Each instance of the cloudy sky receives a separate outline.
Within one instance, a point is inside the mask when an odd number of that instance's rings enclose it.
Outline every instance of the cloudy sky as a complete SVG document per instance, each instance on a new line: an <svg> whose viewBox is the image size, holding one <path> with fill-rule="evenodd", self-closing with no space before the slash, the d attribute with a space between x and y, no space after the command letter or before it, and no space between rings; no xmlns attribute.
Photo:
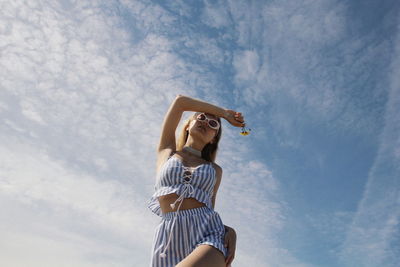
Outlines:
<svg viewBox="0 0 400 267"><path fill-rule="evenodd" d="M290 1L138 1L131 0L106 1L0 1L0 261L3 267L93 267L119 267L149 266L153 232L160 219L145 206L154 190L156 149L164 116L175 95L181 94L243 113L247 124L252 130L250 136L240 136L240 130L223 121L223 134L216 162L225 170L215 206L225 224L237 231L236 258L231 266L395 266L400 260L400 41L399 2L395 0L371 1L308 0ZM192 113L184 112L184 119Z"/></svg>

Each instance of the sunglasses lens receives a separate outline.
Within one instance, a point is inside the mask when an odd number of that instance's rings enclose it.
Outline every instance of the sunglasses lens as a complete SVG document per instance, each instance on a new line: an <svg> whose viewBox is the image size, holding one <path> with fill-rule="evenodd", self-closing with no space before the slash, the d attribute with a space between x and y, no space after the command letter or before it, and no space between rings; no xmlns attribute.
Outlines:
<svg viewBox="0 0 400 267"><path fill-rule="evenodd" d="M201 121L205 120L205 118L206 118L204 114L199 114L197 117L197 119Z"/></svg>
<svg viewBox="0 0 400 267"><path fill-rule="evenodd" d="M214 120L210 120L209 123L210 126L215 128L218 127L218 122Z"/></svg>

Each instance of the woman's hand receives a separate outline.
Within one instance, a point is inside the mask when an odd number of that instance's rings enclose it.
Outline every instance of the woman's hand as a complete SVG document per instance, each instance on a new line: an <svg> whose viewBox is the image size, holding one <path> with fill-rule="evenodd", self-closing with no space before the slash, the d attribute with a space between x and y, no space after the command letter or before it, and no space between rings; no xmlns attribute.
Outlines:
<svg viewBox="0 0 400 267"><path fill-rule="evenodd" d="M224 245L227 249L228 251L226 259L225 257L225 262L227 267L230 267L233 260L235 256L236 242L236 233L233 228L226 226L225 225L225 230Z"/></svg>
<svg viewBox="0 0 400 267"><path fill-rule="evenodd" d="M225 114L226 114L224 118L232 125L237 127L241 127L245 126L244 119L244 118L240 112L237 112L233 110L225 110Z"/></svg>

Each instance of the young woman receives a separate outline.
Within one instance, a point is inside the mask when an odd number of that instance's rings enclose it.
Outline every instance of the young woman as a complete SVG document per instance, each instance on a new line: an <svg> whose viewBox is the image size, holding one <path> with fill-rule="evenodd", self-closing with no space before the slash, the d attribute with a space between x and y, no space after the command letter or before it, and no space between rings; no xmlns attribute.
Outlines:
<svg viewBox="0 0 400 267"><path fill-rule="evenodd" d="M155 191L147 206L156 214L162 217L160 223L157 227L153 239L151 262L150 267L225 267L230 265L234 258L236 245L236 233L234 229L223 224L219 215L214 209L216 196L222 177L222 169L215 162L218 145L222 132L220 117L224 118L232 125L238 127L244 126L244 119L241 113L231 110L227 110L199 100L184 96L178 95L171 105L164 119L157 157L157 179L155 187ZM192 111L196 112L184 123L179 139L175 141L175 132L184 111Z"/></svg>

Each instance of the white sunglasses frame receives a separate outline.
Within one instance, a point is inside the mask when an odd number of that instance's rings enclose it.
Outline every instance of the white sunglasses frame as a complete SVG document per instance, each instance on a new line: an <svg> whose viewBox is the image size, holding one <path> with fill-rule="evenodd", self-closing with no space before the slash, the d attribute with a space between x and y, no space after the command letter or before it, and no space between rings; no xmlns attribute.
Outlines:
<svg viewBox="0 0 400 267"><path fill-rule="evenodd" d="M199 121L206 121L209 128L210 127L212 129L216 130L218 131L221 125L220 124L218 121L218 120L211 118L211 119L207 117L208 116L204 113L200 113L196 116L196 120ZM210 120L212 120L216 121L218 125L217 128L212 127L209 123ZM200 120L197 118L201 115L204 115L205 117L205 119L204 120Z"/></svg>

